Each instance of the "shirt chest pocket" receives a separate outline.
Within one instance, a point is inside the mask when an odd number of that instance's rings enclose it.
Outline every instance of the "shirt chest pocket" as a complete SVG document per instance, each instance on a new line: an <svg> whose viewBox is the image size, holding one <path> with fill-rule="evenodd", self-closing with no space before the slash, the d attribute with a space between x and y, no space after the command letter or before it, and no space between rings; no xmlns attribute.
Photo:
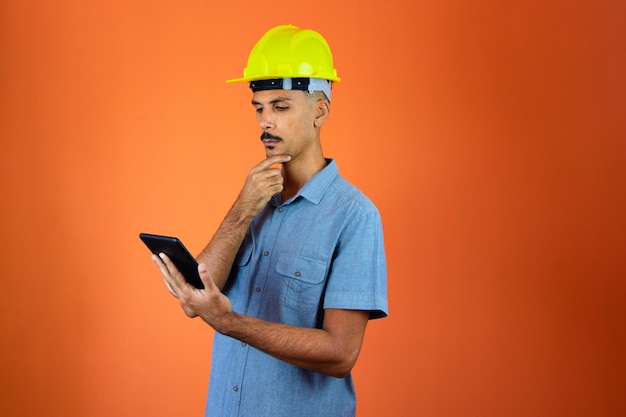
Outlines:
<svg viewBox="0 0 626 417"><path fill-rule="evenodd" d="M286 307L303 311L311 312L315 311L320 304L327 272L327 267L326 262L305 257L292 256L285 254L278 259L276 266L276 271L283 279L285 285L283 290L284 298L284 303Z"/></svg>
<svg viewBox="0 0 626 417"><path fill-rule="evenodd" d="M234 260L233 265L235 267L242 267L247 266L250 260L253 249L252 243L244 241L237 254Z"/></svg>
<svg viewBox="0 0 626 417"><path fill-rule="evenodd" d="M246 237L234 259L229 278L224 287L223 291L227 296L231 297L238 292L241 291L241 288L245 288L249 280L251 255L253 251L254 247L250 239Z"/></svg>

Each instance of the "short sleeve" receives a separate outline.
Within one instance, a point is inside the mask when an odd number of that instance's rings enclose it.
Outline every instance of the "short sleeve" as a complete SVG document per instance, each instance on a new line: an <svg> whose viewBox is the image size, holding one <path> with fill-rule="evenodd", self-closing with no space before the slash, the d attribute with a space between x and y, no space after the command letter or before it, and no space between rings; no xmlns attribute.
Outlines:
<svg viewBox="0 0 626 417"><path fill-rule="evenodd" d="M355 215L345 226L341 234L338 246L330 268L324 300L324 308L332 308L370 311L370 319L387 317L388 311L387 288L387 271L382 224L379 212L374 208L369 210L361 209Z"/></svg>

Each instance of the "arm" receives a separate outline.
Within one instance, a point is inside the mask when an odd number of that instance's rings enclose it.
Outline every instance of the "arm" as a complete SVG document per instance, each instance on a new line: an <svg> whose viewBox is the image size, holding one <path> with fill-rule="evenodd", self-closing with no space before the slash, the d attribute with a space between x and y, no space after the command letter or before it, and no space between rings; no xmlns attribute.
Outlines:
<svg viewBox="0 0 626 417"><path fill-rule="evenodd" d="M207 266L202 263L199 267L200 275L205 285L205 290L198 290L187 284L166 255L162 254L161 258L153 257L159 266L175 273L166 275L166 281L171 293L178 298L186 314L190 317L199 316L217 331L251 345L279 359L299 367L335 377L344 377L349 374L358 357L369 315L366 311L332 309L326 310L322 329L306 328L270 322L233 312L230 301L217 287L210 275Z"/></svg>
<svg viewBox="0 0 626 417"><path fill-rule="evenodd" d="M366 326L370 312L353 310L327 309L322 329L314 329L269 322L252 317L231 313L223 329L223 333L249 344L277 358L296 366L313 371L340 378L347 376L355 364L359 355Z"/></svg>
<svg viewBox="0 0 626 417"><path fill-rule="evenodd" d="M260 211L274 194L281 192L283 188L283 180L280 170L271 168L275 164L287 162L291 157L284 155L278 155L266 159L253 168L249 173L243 188L237 199L219 227L214 236L206 247L197 257L199 263L205 263L215 283L220 290L224 287L229 275L234 259L252 220Z"/></svg>

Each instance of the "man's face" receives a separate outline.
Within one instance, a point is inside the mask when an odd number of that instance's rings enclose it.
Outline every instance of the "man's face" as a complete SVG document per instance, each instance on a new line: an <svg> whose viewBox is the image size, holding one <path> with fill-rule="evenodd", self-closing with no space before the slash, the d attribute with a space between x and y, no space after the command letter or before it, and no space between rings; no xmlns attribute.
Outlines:
<svg viewBox="0 0 626 417"><path fill-rule="evenodd" d="M266 90L253 93L252 103L256 110L256 118L261 131L260 138L263 142L267 157L282 154L292 155L292 160L311 149L311 145L315 143L316 135L314 124L314 112L305 97L306 92L295 90Z"/></svg>

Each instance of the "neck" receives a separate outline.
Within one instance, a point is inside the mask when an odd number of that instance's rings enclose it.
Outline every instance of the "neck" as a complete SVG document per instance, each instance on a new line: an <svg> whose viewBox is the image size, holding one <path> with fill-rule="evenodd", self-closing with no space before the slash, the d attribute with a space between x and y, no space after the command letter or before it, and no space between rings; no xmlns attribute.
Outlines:
<svg viewBox="0 0 626 417"><path fill-rule="evenodd" d="M281 194L282 202L286 201L291 198L316 174L324 168L327 164L326 160L321 153L314 158L310 158L306 161L296 160L283 165L284 188Z"/></svg>

